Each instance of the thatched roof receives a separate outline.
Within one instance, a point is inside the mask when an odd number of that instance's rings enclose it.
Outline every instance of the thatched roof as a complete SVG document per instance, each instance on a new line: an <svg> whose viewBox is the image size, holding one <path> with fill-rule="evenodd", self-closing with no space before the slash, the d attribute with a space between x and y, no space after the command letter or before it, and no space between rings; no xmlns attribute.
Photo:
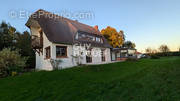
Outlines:
<svg viewBox="0 0 180 101"><path fill-rule="evenodd" d="M75 44L73 43L92 43L92 45L99 47L111 47L108 43L106 39L101 35L100 31L91 26L84 24L80 23L80 22L68 19L51 13L40 9L31 15L26 24L26 26L30 28L30 27L34 27L35 25L41 27L41 28L45 34L47 36L48 40L54 43ZM85 32L89 34L93 34L94 35L102 38L104 42L105 43L87 42L83 42L76 40L75 39L75 35L76 35L78 31Z"/></svg>

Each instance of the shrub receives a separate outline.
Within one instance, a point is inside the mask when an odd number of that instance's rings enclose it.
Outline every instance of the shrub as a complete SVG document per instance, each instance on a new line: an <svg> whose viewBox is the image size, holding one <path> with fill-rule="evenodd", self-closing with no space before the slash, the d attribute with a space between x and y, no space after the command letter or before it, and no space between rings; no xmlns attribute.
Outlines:
<svg viewBox="0 0 180 101"><path fill-rule="evenodd" d="M60 63L62 63L62 60L50 59L50 62L54 70L61 69L63 68L61 66L60 68Z"/></svg>
<svg viewBox="0 0 180 101"><path fill-rule="evenodd" d="M160 56L158 57L171 56L180 56L180 52L169 52L165 54L163 53L157 53L154 55Z"/></svg>
<svg viewBox="0 0 180 101"><path fill-rule="evenodd" d="M151 59L160 59L160 57L159 56L154 54L155 55L151 55Z"/></svg>
<svg viewBox="0 0 180 101"><path fill-rule="evenodd" d="M137 58L129 58L127 59L125 60L127 61L137 61Z"/></svg>
<svg viewBox="0 0 180 101"><path fill-rule="evenodd" d="M17 74L18 73L13 71L11 74L12 76L16 76Z"/></svg>
<svg viewBox="0 0 180 101"><path fill-rule="evenodd" d="M25 67L26 62L28 58L26 57L21 57L21 55L20 55L18 50L11 50L10 48L6 48L1 51L0 52L0 73L2 77L3 75L3 77L8 75L12 75L12 72L20 72L23 68L24 67ZM13 74L14 76L14 73Z"/></svg>

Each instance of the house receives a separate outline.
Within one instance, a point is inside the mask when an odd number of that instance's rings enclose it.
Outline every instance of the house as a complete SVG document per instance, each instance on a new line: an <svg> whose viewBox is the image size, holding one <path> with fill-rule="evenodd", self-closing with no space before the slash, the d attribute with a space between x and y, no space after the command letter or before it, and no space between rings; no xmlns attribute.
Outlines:
<svg viewBox="0 0 180 101"><path fill-rule="evenodd" d="M111 62L111 58L110 49L111 47L103 36L98 29L98 26L92 27L88 25L84 24L81 23L75 20L71 20L51 13L40 9L31 15L26 24L26 26L30 29L32 38L32 46L35 51L36 57L36 69L43 70L52 70L55 68L53 65L54 62L58 62L55 60L60 60L62 61L56 64L57 68L67 68L79 65L80 64L102 64Z"/></svg>
<svg viewBox="0 0 180 101"><path fill-rule="evenodd" d="M143 54L140 52L136 52L137 58L139 59L143 57Z"/></svg>
<svg viewBox="0 0 180 101"><path fill-rule="evenodd" d="M128 58L137 58L136 51L136 49L132 48L126 48L122 47L120 48L112 48L111 51L111 60L113 61L117 61L126 60Z"/></svg>

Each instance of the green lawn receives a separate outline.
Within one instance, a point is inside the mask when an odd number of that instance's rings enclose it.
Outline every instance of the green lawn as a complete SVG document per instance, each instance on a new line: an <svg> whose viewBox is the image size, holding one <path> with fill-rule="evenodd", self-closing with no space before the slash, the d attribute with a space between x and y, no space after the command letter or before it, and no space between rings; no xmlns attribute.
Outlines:
<svg viewBox="0 0 180 101"><path fill-rule="evenodd" d="M5 79L0 79L0 101L180 101L180 57L167 57L169 58L153 59L143 59L136 62L124 62L93 66L77 67L75 68L49 72L43 71L40 72L26 73L20 76L4 78Z"/></svg>

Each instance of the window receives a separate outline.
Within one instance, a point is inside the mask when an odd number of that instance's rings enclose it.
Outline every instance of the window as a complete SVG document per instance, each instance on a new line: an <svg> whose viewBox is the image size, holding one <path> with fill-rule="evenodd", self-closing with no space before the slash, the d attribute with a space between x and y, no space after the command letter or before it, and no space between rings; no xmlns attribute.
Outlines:
<svg viewBox="0 0 180 101"><path fill-rule="evenodd" d="M43 34L42 30L39 31L40 37L40 45L43 45Z"/></svg>
<svg viewBox="0 0 180 101"><path fill-rule="evenodd" d="M67 57L67 47L65 46L56 46L56 57L58 58Z"/></svg>
<svg viewBox="0 0 180 101"><path fill-rule="evenodd" d="M120 56L120 52L116 52L118 53L116 54L119 59L121 55Z"/></svg>
<svg viewBox="0 0 180 101"><path fill-rule="evenodd" d="M92 63L92 57L90 56L86 56L86 62L88 63Z"/></svg>
<svg viewBox="0 0 180 101"><path fill-rule="evenodd" d="M96 37L96 41L99 42L101 41L99 37Z"/></svg>
<svg viewBox="0 0 180 101"><path fill-rule="evenodd" d="M48 59L52 56L51 55L50 47L51 46L45 48L45 58Z"/></svg>
<svg viewBox="0 0 180 101"><path fill-rule="evenodd" d="M101 37L101 43L103 43L103 39Z"/></svg>
<svg viewBox="0 0 180 101"><path fill-rule="evenodd" d="M100 37L96 37L92 34L83 32L78 32L75 37L76 41L77 39L81 40L90 41L94 41L101 42L101 38ZM97 38L99 39L96 39Z"/></svg>
<svg viewBox="0 0 180 101"><path fill-rule="evenodd" d="M92 60L91 51L90 49L86 56L86 62L88 63L92 63Z"/></svg>
<svg viewBox="0 0 180 101"><path fill-rule="evenodd" d="M92 39L92 41L95 41L95 36L93 36Z"/></svg>
<svg viewBox="0 0 180 101"><path fill-rule="evenodd" d="M77 33L75 37L75 39L78 39L79 33Z"/></svg>
<svg viewBox="0 0 180 101"><path fill-rule="evenodd" d="M105 61L105 50L101 50L102 54L101 55L101 60L104 61Z"/></svg>
<svg viewBox="0 0 180 101"><path fill-rule="evenodd" d="M85 35L82 33L77 33L76 39L81 39L85 38Z"/></svg>

